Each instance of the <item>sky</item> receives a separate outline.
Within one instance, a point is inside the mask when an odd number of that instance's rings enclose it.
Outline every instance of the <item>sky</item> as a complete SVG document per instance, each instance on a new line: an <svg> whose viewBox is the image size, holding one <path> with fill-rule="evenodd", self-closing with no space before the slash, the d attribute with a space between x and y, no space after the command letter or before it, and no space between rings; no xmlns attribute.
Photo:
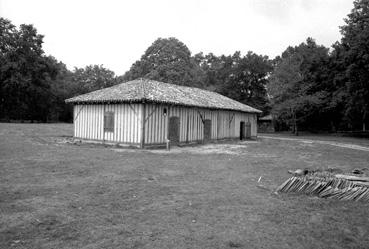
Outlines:
<svg viewBox="0 0 369 249"><path fill-rule="evenodd" d="M280 54L289 46L294 46L303 42L309 37L314 38L317 43L329 47L341 38L339 27L344 24L344 20L353 7L353 0L191 0L134 0L130 1L118 0L0 0L0 16L9 19L14 25L27 24L33 24L41 35L45 35L43 49L47 55L51 55L66 64L69 69L95 64L102 65L120 75L127 71L134 62L138 60L149 46L158 38L175 37L187 45L193 55L199 52L230 55L239 50L244 55L249 51L259 54L266 55L272 58Z"/></svg>

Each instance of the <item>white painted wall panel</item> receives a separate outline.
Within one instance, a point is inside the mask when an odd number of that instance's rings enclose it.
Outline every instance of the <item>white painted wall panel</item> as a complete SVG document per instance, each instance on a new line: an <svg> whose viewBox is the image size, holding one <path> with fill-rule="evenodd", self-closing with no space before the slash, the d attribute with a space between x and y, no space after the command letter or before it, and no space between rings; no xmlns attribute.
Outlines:
<svg viewBox="0 0 369 249"><path fill-rule="evenodd" d="M137 144L140 142L141 118L140 104L131 104L131 108L128 104L108 104L104 105L74 105L74 136L78 138L93 140L103 140L111 142L124 143L133 143ZM104 132L104 112L114 112L114 132Z"/></svg>

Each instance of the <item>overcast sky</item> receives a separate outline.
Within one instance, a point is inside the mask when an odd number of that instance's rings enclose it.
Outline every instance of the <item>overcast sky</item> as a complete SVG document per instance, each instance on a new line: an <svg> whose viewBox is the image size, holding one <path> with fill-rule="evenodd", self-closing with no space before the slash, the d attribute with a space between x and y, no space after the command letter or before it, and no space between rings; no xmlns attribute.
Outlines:
<svg viewBox="0 0 369 249"><path fill-rule="evenodd" d="M340 40L339 26L344 24L343 20L353 7L353 0L193 0L134 0L130 1L94 0L0 0L0 16L9 19L17 26L22 23L34 24L40 34L44 35L44 51L65 63L70 70L75 67L83 67L90 64L102 64L119 75L127 71L130 67L158 37L176 37L187 45L193 54L200 52L208 53L212 52L217 55L226 54L231 54L238 50L244 54L248 51L269 56L271 59L280 54L290 45L298 45L309 37L313 37L318 43L330 47L335 41Z"/></svg>

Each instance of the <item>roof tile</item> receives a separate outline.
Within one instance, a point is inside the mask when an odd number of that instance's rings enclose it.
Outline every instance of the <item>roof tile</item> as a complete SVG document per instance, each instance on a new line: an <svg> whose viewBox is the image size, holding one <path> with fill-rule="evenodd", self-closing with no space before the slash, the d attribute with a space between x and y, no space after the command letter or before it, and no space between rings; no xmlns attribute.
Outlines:
<svg viewBox="0 0 369 249"><path fill-rule="evenodd" d="M74 97L66 100L67 103L85 104L90 103L107 103L130 102L145 102L164 103L188 106L216 109L235 110L244 112L261 113L261 111L251 107L214 92L192 87L188 87L171 84L145 79L137 79L129 82L119 84L111 87L95 91Z"/></svg>

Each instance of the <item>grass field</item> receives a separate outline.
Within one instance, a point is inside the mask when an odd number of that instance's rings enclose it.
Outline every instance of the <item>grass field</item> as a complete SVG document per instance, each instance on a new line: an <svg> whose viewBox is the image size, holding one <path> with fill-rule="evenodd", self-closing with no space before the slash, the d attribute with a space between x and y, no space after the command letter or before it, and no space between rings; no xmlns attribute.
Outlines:
<svg viewBox="0 0 369 249"><path fill-rule="evenodd" d="M325 138L314 137L314 141L294 140L267 138L241 143L211 145L174 149L169 152L161 150L146 151L84 144L80 145L66 143L72 132L73 126L68 124L0 124L0 248L7 248L202 248L369 248L369 204L322 199L298 195L274 195L271 191L289 177L287 170L301 168L336 168L344 170L369 167L369 141L337 138L328 140L337 144L315 142ZM340 142L347 144L357 144L361 147L336 146ZM268 188L259 188L257 181L261 177L260 183Z"/></svg>

